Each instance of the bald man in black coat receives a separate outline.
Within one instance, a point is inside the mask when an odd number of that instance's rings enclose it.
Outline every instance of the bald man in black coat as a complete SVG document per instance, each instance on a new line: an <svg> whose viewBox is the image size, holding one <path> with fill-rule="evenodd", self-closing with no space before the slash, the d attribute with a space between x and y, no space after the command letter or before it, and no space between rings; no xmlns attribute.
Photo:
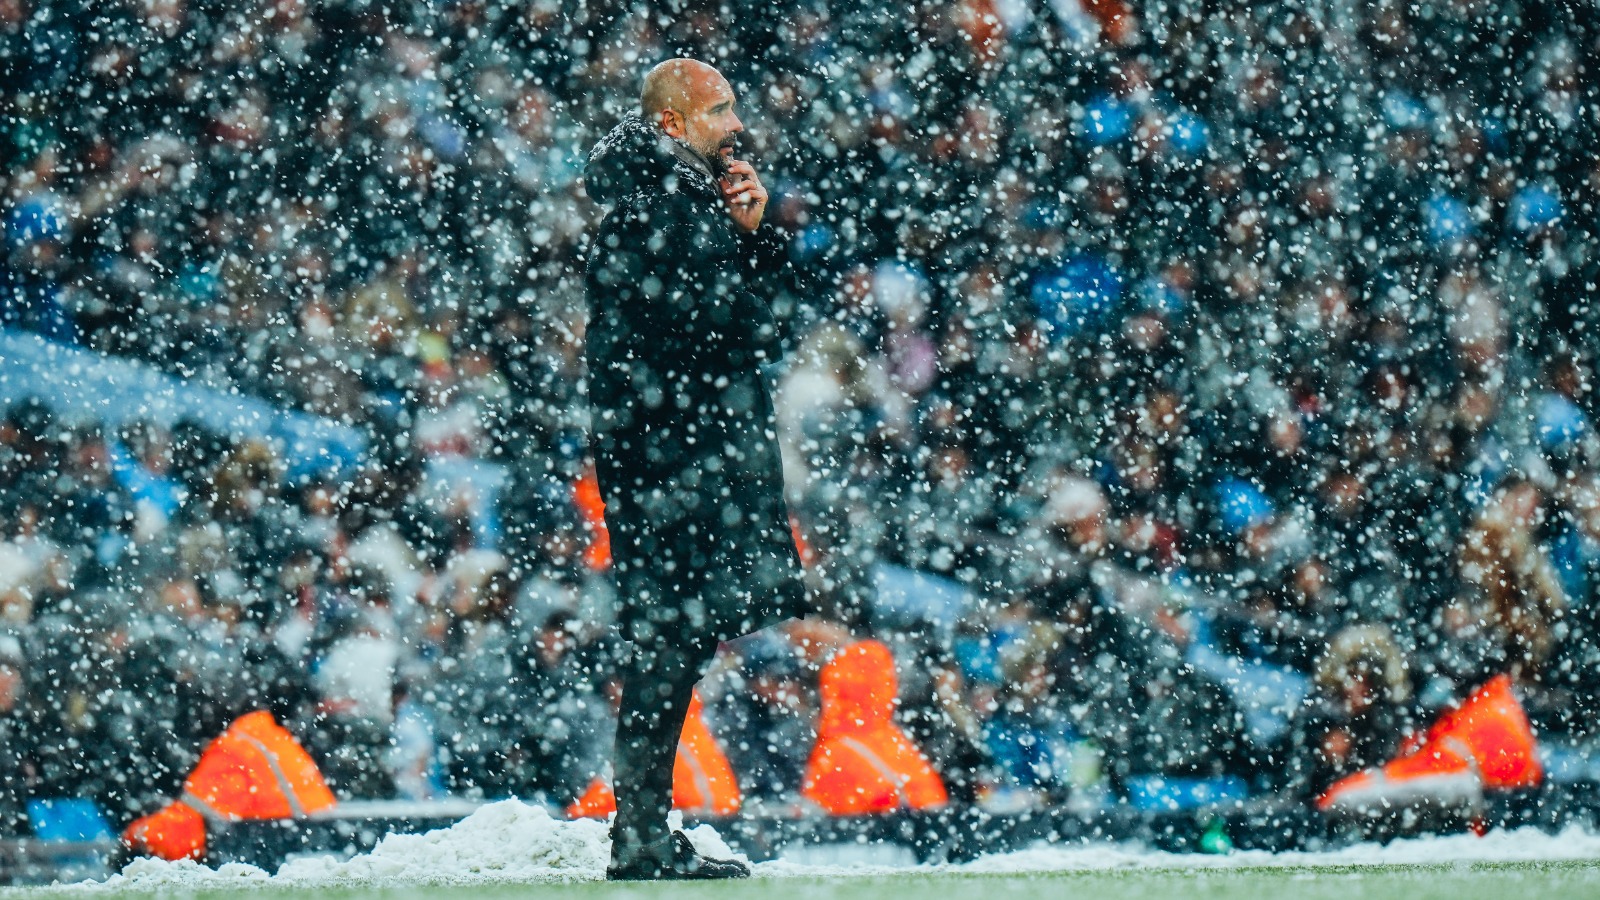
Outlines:
<svg viewBox="0 0 1600 900"><path fill-rule="evenodd" d="M618 811L612 830L611 879L740 877L749 873L741 863L700 857L684 835L667 828L675 751L691 695L719 643L803 613L804 591L785 504L774 413L763 367L780 356L779 324L766 293L784 261L784 241L763 218L768 196L752 166L731 156L740 124L732 90L715 68L680 58L663 63L647 75L638 112L627 115L591 152L584 179L590 197L609 207L592 244L585 279L591 314L586 339L595 454L620 601L619 628L634 647L624 670L613 772Z"/></svg>

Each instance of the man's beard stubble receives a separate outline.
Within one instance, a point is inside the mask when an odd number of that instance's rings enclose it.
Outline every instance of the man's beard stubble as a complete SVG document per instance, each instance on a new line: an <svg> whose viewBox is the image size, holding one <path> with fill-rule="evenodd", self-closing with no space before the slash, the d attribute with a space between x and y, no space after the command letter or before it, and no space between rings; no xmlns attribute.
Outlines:
<svg viewBox="0 0 1600 900"><path fill-rule="evenodd" d="M730 135L711 148L709 153L703 154L714 178L719 182L725 180L728 174L726 159L721 151L725 148L734 149L737 145L736 137Z"/></svg>

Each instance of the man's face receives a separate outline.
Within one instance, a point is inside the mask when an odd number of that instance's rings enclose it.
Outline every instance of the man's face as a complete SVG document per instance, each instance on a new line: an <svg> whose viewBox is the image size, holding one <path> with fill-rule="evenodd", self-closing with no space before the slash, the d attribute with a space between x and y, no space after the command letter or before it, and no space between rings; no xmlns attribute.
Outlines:
<svg viewBox="0 0 1600 900"><path fill-rule="evenodd" d="M743 125L734 111L735 99L731 86L718 74L712 72L693 81L683 110L674 119L678 120L665 125L668 134L682 141L705 158L720 175L731 158L736 142L736 135L743 131Z"/></svg>

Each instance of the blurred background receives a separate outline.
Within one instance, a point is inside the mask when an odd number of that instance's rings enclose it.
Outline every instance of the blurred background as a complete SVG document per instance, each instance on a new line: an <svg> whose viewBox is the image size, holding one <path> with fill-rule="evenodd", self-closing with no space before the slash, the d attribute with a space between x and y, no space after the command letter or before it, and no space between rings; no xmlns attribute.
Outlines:
<svg viewBox="0 0 1600 900"><path fill-rule="evenodd" d="M207 742L243 712L268 708L301 739L341 799L519 796L563 807L605 768L614 695L607 552L586 444L582 259L598 210L580 185L586 152L634 103L643 71L674 54L713 61L738 90L749 157L774 193L767 217L789 233L797 340L775 376L791 504L819 619L888 643L900 668L899 719L960 803L998 811L1136 803L1149 778L1187 779L1233 797L1307 797L1398 752L1403 739L1495 674L1510 673L1554 777L1594 780L1599 669L1600 495L1595 417L1600 16L1588 1L1488 0L1248 3L1229 0L923 0L889 7L836 2L0 0L0 748L0 835L28 835L30 799L90 798L116 829L174 796ZM818 717L816 623L728 644L701 695L746 796L795 810Z"/></svg>

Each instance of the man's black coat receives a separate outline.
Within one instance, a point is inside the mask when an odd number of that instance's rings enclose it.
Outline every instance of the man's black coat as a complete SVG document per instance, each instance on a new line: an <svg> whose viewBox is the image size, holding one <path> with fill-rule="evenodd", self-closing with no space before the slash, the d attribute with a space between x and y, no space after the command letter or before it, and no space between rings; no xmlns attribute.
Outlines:
<svg viewBox="0 0 1600 900"><path fill-rule="evenodd" d="M585 277L591 314L586 337L594 449L618 584L622 632L631 640L660 641L692 634L728 639L800 614L804 595L785 503L773 407L762 367L781 353L778 326L764 292L782 264L783 243L767 224L751 235L734 226L704 163L635 115L629 115L593 148L584 184L591 198L610 207L592 243Z"/></svg>

